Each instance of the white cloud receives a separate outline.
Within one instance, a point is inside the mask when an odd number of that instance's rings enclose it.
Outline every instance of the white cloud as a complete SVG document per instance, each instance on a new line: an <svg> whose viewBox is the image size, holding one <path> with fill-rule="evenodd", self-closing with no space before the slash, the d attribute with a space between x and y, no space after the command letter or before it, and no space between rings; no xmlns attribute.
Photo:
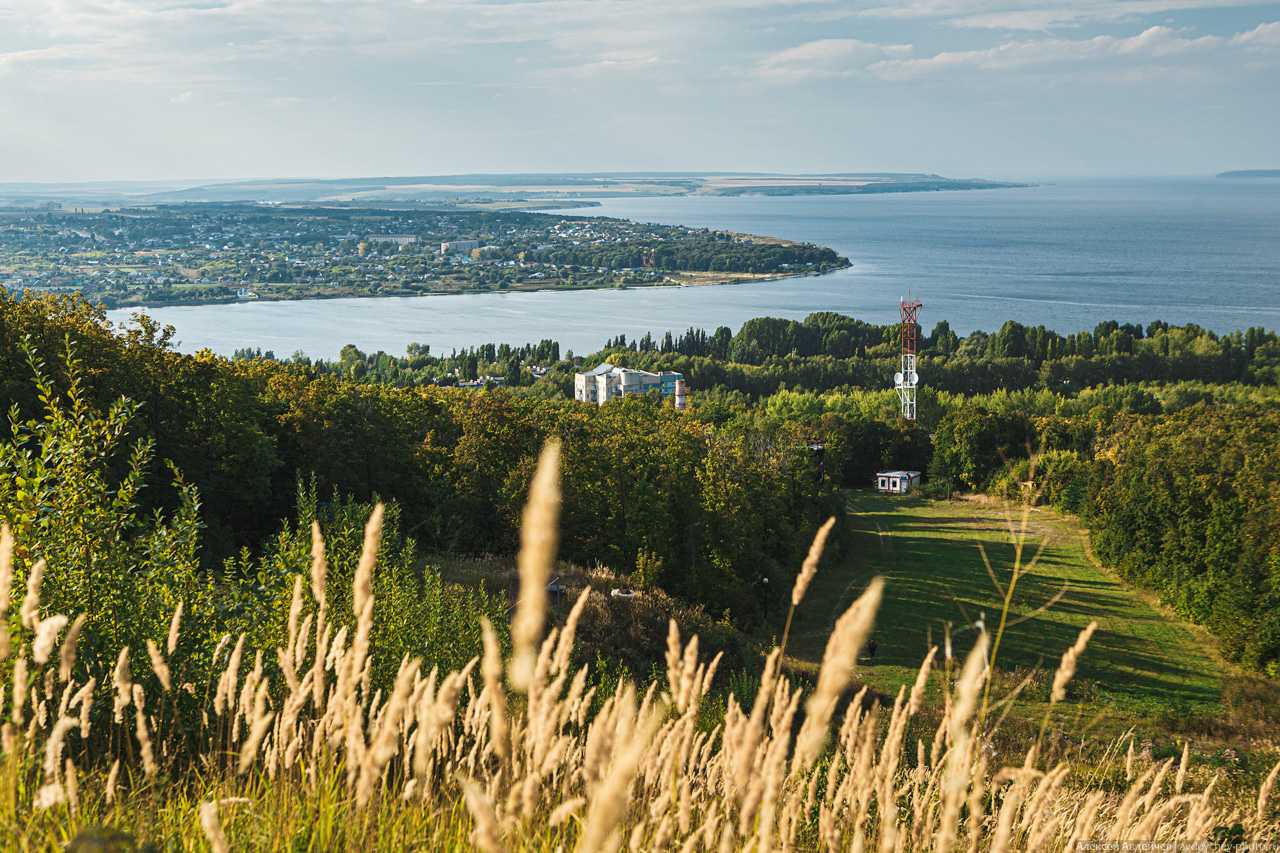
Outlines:
<svg viewBox="0 0 1280 853"><path fill-rule="evenodd" d="M770 54L758 62L755 71L756 75L769 80L784 81L844 77L862 72L867 65L887 57L904 56L911 54L912 46L905 44L882 45L851 38L816 40Z"/></svg>
<svg viewBox="0 0 1280 853"><path fill-rule="evenodd" d="M1167 14L1171 12L1274 5L1273 0L1029 0L903 0L891 4L866 7L846 12L851 16L891 19L943 19L953 26L964 28L1045 31L1056 28L1080 26L1089 23L1114 22Z"/></svg>
<svg viewBox="0 0 1280 853"><path fill-rule="evenodd" d="M942 52L929 57L881 60L868 66L868 71L885 80L906 80L947 72L972 71L1000 72L1054 66L1081 66L1085 67L1137 65L1157 63L1177 57L1184 62L1197 55L1213 54L1238 45L1269 46L1275 35L1268 24L1230 38L1217 36L1188 36L1166 26L1151 27L1132 37L1098 36L1086 39L1037 39L1009 41L988 49Z"/></svg>
<svg viewBox="0 0 1280 853"><path fill-rule="evenodd" d="M1238 34L1231 39L1234 44L1261 48L1280 47L1280 21L1261 24L1251 31Z"/></svg>

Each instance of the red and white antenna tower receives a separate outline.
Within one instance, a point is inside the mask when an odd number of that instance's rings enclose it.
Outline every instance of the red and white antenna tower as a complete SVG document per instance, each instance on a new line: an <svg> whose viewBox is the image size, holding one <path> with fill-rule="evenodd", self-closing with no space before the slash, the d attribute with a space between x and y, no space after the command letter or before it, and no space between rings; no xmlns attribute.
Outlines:
<svg viewBox="0 0 1280 853"><path fill-rule="evenodd" d="M919 332L918 315L923 303L908 296L900 301L900 371L895 374L895 386L899 395L901 406L901 415L905 420L916 421L916 394L919 377L916 368L916 361Z"/></svg>

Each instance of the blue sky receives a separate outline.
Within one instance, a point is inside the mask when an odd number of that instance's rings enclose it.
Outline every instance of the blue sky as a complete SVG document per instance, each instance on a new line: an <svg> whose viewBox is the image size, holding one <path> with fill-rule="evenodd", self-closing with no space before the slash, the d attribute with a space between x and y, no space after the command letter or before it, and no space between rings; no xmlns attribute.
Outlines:
<svg viewBox="0 0 1280 853"><path fill-rule="evenodd" d="M1280 167L1280 3L1215 0L447 0L0 0L0 181L33 181L433 174L462 172L699 169L934 171L953 176L1011 177L1200 174L1245 167Z"/></svg>

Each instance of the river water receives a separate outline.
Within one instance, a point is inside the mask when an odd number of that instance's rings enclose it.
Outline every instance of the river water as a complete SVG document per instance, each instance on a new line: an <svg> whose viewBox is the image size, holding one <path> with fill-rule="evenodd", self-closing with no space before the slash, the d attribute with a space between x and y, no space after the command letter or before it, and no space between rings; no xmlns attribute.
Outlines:
<svg viewBox="0 0 1280 853"><path fill-rule="evenodd" d="M246 303L148 309L156 319L175 326L181 351L209 348L224 355L248 345L286 356L300 350L314 357L335 357L345 343L400 355L411 341L426 344L436 353L487 342L519 344L551 337L577 353L595 351L608 337L738 325L756 315L801 318L813 311L832 310L880 323L896 321L898 299L909 292L925 302L921 320L926 329L945 318L958 333L997 328L1006 318L1067 332L1090 328L1102 320L1192 322L1219 331L1258 326L1280 328L1280 180L1233 181L1205 178L1050 182L1024 189L855 196L606 199L601 207L563 211L765 234L830 246L853 261L852 268L823 276L727 286L557 292L495 293L395 298ZM131 311L111 311L112 320L126 321Z"/></svg>

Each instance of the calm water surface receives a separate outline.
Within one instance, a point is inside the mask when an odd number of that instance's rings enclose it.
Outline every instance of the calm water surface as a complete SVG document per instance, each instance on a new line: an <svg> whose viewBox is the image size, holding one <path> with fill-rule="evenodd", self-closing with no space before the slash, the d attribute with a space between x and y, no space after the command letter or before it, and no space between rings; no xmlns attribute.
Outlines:
<svg viewBox="0 0 1280 853"><path fill-rule="evenodd" d="M898 299L909 290L924 302L924 327L946 318L959 333L998 327L1006 319L1045 324L1064 333L1092 327L1102 320L1192 322L1221 332L1255 325L1280 329L1280 181L1169 180L1062 182L1025 189L869 196L609 199L602 206L573 212L773 235L830 246L851 259L854 267L824 276L735 286L463 295L239 304L149 309L154 318L175 326L182 351L207 347L225 355L244 345L269 349L283 356L300 350L316 357L335 357L344 344L401 354L410 342L429 344L434 353L486 342L522 343L551 337L576 352L595 351L607 337L738 325L756 315L801 318L813 311L833 310L881 323L896 321ZM130 311L116 311L112 320L127 320Z"/></svg>

